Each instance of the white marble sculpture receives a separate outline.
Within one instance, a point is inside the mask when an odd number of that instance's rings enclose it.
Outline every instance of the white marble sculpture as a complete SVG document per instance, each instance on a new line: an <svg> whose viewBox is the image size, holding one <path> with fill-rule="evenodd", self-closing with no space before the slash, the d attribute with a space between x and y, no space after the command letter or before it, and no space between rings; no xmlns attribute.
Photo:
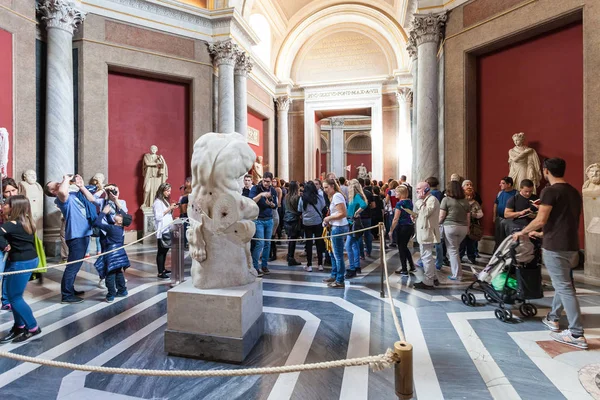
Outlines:
<svg viewBox="0 0 600 400"><path fill-rule="evenodd" d="M144 200L143 207L151 208L155 198L159 186L167 181L168 177L168 170L166 162L162 155L157 154L158 150L157 146L153 145L150 148L150 153L145 154L143 160L143 168L144 184L143 188L144 192Z"/></svg>
<svg viewBox="0 0 600 400"><path fill-rule="evenodd" d="M600 163L593 163L587 167L586 171L586 175L587 179L584 183L582 188L582 192L583 196L600 197Z"/></svg>
<svg viewBox="0 0 600 400"><path fill-rule="evenodd" d="M586 180L583 185L582 190L585 233L585 255L586 264L584 270L586 275L598 278L600 275L600 163L593 163L586 168Z"/></svg>
<svg viewBox="0 0 600 400"><path fill-rule="evenodd" d="M22 176L22 181L18 183L19 194L25 195L29 200L31 206L32 216L36 226L36 232L38 237L43 241L43 216L44 200L43 189L37 181L37 173L33 170L26 170Z"/></svg>
<svg viewBox="0 0 600 400"><path fill-rule="evenodd" d="M369 176L367 170L367 169L364 165L364 163L361 163L361 165L355 168L358 170L358 178L367 179Z"/></svg>
<svg viewBox="0 0 600 400"><path fill-rule="evenodd" d="M524 179L529 179L533 181L534 185L534 193L536 193L536 189L540 184L542 175L539 158L535 150L525 145L525 134L522 132L513 135L512 137L515 147L509 150L509 176L513 179L513 183L516 188L520 187L520 182Z"/></svg>
<svg viewBox="0 0 600 400"><path fill-rule="evenodd" d="M2 178L7 177L8 153L9 155L9 136L8 132L6 128L0 128L0 174Z"/></svg>
<svg viewBox="0 0 600 400"><path fill-rule="evenodd" d="M255 202L241 195L238 186L239 179L251 169L256 157L243 136L235 134L206 133L195 142L192 160L192 192L189 196L188 215L191 223L187 233L192 261L191 275L194 286L201 289L211 289L241 286L255 281L256 273L252 265L249 243L255 232L255 225L253 221L258 215L259 209Z"/></svg>
<svg viewBox="0 0 600 400"><path fill-rule="evenodd" d="M253 183L256 184L261 180L262 180L263 174L263 164L262 166L263 157L261 156L257 156L252 169L252 175Z"/></svg>

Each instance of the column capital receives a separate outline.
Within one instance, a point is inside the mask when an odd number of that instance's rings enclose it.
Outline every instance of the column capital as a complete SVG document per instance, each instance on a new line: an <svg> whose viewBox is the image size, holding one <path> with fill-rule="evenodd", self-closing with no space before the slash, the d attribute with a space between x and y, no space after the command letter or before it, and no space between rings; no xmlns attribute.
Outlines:
<svg viewBox="0 0 600 400"><path fill-rule="evenodd" d="M344 126L344 121L345 119L341 117L332 117L331 119L330 117L331 126L336 128L340 128Z"/></svg>
<svg viewBox="0 0 600 400"><path fill-rule="evenodd" d="M413 92L410 88L406 87L402 87L404 88L399 88L397 92L395 92L395 94L397 98L398 103L403 102L407 103L411 103L412 101L413 96Z"/></svg>
<svg viewBox="0 0 600 400"><path fill-rule="evenodd" d="M413 31L414 33L417 46L429 42L433 42L437 43L443 36L443 30L447 17L447 12L436 14L431 13L427 14L415 14L413 18L411 36Z"/></svg>
<svg viewBox="0 0 600 400"><path fill-rule="evenodd" d="M406 50L413 61L418 58L417 46L416 35L416 31L412 29L409 33Z"/></svg>
<svg viewBox="0 0 600 400"><path fill-rule="evenodd" d="M275 99L278 111L288 111L291 104L292 100L288 95L283 95L285 96L280 96Z"/></svg>
<svg viewBox="0 0 600 400"><path fill-rule="evenodd" d="M231 65L233 66L236 62L237 56L238 46L229 40L207 45L208 46L209 52L213 57L213 62L214 66L218 66L224 64Z"/></svg>
<svg viewBox="0 0 600 400"><path fill-rule="evenodd" d="M68 0L39 0L36 7L37 11L40 15L40 19L45 22L47 29L52 28L56 28L61 29L73 34L79 24L81 24L85 18L86 13L81 10L81 5L78 1Z"/></svg>
<svg viewBox="0 0 600 400"><path fill-rule="evenodd" d="M248 73L250 73L253 67L253 63L251 58L245 51L238 50L236 56L236 60L235 64L234 73L237 75L247 76Z"/></svg>

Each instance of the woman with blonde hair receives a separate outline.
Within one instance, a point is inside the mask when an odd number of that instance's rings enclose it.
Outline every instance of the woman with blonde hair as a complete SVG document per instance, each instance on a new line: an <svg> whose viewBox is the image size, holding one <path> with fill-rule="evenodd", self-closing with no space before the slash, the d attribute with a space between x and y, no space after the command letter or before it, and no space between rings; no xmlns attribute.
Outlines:
<svg viewBox="0 0 600 400"><path fill-rule="evenodd" d="M398 199L395 195L395 190L399 185L398 181L392 180L389 184L386 190L384 191L385 195L384 209L385 211L385 224L388 235L392 232L392 236L390 246L395 247L397 246L396 241L396 236L390 229L394 215L394 212Z"/></svg>
<svg viewBox="0 0 600 400"><path fill-rule="evenodd" d="M364 193L361 185L358 180L353 179L349 181L348 212L347 211L348 221L351 226L351 231L359 230L362 229L362 223L360 217L360 213L367 208L367 199ZM346 249L349 259L349 268L346 274L345 278L348 279L355 277L360 272L360 243L363 232L358 233L353 233L347 236L346 243Z"/></svg>
<svg viewBox="0 0 600 400"><path fill-rule="evenodd" d="M29 200L24 195L16 195L7 199L4 217L6 221L0 228L0 248L7 252L10 262L6 272L22 271L36 268L39 261L35 245L35 238L36 226L32 216ZM28 272L4 276L8 299L12 307L14 324L8 334L1 339L0 343L18 343L23 342L41 333L41 329L38 325L31 309L22 296L32 272Z"/></svg>

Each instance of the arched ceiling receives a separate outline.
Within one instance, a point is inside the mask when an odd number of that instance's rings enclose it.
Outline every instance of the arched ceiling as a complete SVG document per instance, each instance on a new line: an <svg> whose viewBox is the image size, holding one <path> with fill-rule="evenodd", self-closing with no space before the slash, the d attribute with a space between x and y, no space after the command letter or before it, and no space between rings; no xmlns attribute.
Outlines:
<svg viewBox="0 0 600 400"><path fill-rule="evenodd" d="M406 43L407 37L402 21L407 13L412 13L411 5L415 4L415 0L277 0L244 0L243 15L247 19L251 14L259 13L265 16L270 23L272 32L271 67L276 76L282 81L294 81L297 76L297 68L302 65L302 59L307 57L306 52L317 36L322 38L339 31L341 26L355 25L352 30L376 41L382 52L378 57L385 66L377 70L380 76L384 69L389 77L408 69L408 56L406 52ZM358 49L350 48L349 53L356 52ZM340 50L333 47L334 52Z"/></svg>

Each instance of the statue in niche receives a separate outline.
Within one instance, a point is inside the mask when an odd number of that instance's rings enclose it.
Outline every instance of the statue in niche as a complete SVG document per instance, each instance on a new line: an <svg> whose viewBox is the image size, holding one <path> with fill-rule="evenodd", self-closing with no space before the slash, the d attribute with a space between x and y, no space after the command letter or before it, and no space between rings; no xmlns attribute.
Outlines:
<svg viewBox="0 0 600 400"><path fill-rule="evenodd" d="M9 134L6 128L0 127L0 174L2 178L6 178L7 176L8 157L9 151Z"/></svg>
<svg viewBox="0 0 600 400"><path fill-rule="evenodd" d="M36 225L36 235L43 241L43 214L44 200L43 189L37 181L37 173L33 170L26 170L22 176L22 181L18 183L19 194L25 195L28 199L31 205L32 217Z"/></svg>
<svg viewBox="0 0 600 400"><path fill-rule="evenodd" d="M369 173L368 175L367 169L364 165L364 163L361 163L361 165L355 168L358 170L358 178L366 179L369 178Z"/></svg>
<svg viewBox="0 0 600 400"><path fill-rule="evenodd" d="M587 167L585 172L587 179L584 183L582 188L582 192L583 196L600 197L600 163L593 163Z"/></svg>
<svg viewBox="0 0 600 400"><path fill-rule="evenodd" d="M242 135L207 133L199 138L195 143L192 159L192 191L189 197L188 215L190 224L187 233L192 261L191 275L194 286L201 289L208 289L232 287L244 285L254 282L257 274L252 265L250 242L255 232L255 225L253 221L258 216L259 208L253 200L242 196L238 185L239 179L251 169L256 159L255 154Z"/></svg>
<svg viewBox="0 0 600 400"><path fill-rule="evenodd" d="M525 134L521 132L513 135L512 137L515 147L509 150L509 176L513 179L515 187L520 187L520 182L524 179L529 179L533 181L534 185L534 193L536 193L536 188L540 185L542 174L540 167L540 160L535 150L525 145Z"/></svg>
<svg viewBox="0 0 600 400"><path fill-rule="evenodd" d="M168 177L168 170L166 162L162 155L157 154L158 150L157 146L153 145L150 148L150 153L145 154L143 160L143 168L144 184L143 188L144 192L144 198L143 207L147 207L151 208L157 191L159 186L167 181Z"/></svg>
<svg viewBox="0 0 600 400"><path fill-rule="evenodd" d="M263 156L257 156L252 168L252 177L253 183L256 185L261 179L262 181L263 173L264 169L262 164L263 160Z"/></svg>

